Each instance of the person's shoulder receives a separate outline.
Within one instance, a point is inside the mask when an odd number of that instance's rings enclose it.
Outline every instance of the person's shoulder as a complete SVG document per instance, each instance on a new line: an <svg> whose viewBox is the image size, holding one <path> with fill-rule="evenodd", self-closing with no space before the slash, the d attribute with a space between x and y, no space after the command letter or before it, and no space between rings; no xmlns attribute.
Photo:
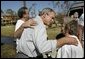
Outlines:
<svg viewBox="0 0 85 59"><path fill-rule="evenodd" d="M24 23L24 21L20 19L16 21L18 22L16 23Z"/></svg>
<svg viewBox="0 0 85 59"><path fill-rule="evenodd" d="M70 35L70 37L72 37L76 39L78 39L78 37L74 35Z"/></svg>
<svg viewBox="0 0 85 59"><path fill-rule="evenodd" d="M22 26L20 25L24 23L24 21L20 19L18 21L17 19L16 26L16 27L18 26Z"/></svg>
<svg viewBox="0 0 85 59"><path fill-rule="evenodd" d="M25 22L23 20L19 19L16 21L20 21Z"/></svg>

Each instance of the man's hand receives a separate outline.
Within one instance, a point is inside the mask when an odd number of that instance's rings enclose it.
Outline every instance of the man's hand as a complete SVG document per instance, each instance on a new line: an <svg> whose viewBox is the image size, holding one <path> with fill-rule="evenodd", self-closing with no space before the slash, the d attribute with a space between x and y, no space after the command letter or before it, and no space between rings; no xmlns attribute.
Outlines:
<svg viewBox="0 0 85 59"><path fill-rule="evenodd" d="M29 20L24 23L22 25L23 28L31 28L37 24L34 20Z"/></svg>

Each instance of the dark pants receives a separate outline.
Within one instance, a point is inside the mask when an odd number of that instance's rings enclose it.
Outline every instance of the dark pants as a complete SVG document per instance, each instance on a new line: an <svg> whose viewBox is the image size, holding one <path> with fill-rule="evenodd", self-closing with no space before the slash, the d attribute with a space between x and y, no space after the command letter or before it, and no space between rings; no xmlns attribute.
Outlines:
<svg viewBox="0 0 85 59"><path fill-rule="evenodd" d="M28 56L23 53L17 53L15 58L30 58Z"/></svg>
<svg viewBox="0 0 85 59"><path fill-rule="evenodd" d="M35 57L30 57L25 54L21 52L20 52L18 53L17 53L15 58L43 58L43 55L41 53L39 56Z"/></svg>

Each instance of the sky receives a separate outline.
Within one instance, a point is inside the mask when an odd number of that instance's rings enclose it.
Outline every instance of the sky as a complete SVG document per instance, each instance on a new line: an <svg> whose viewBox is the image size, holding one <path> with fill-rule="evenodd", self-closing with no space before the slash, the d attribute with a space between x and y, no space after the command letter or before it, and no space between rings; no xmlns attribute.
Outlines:
<svg viewBox="0 0 85 59"><path fill-rule="evenodd" d="M32 5L33 4L35 3L35 7L34 7L36 12L34 13L38 14L38 12L42 10L44 8L48 7L53 9L54 10L56 11L54 12L61 12L62 10L62 9L56 6L57 7L53 8L53 1L26 1L26 7L29 9ZM1 1L1 7L2 11L6 11L7 9L11 9L17 13L18 9L22 7L23 5L23 1ZM62 0L61 3L63 2ZM32 11L32 10L31 9L31 11Z"/></svg>
<svg viewBox="0 0 85 59"><path fill-rule="evenodd" d="M1 1L1 9L4 11L8 9L12 9L13 11L17 12L19 8L23 6L23 2L21 1ZM44 8L49 7L53 9L53 3L52 2L54 1L26 1L26 5L28 8L32 6L33 3L36 3L35 8L37 14L39 10L40 11ZM59 11L60 13L60 9L56 7L56 11Z"/></svg>

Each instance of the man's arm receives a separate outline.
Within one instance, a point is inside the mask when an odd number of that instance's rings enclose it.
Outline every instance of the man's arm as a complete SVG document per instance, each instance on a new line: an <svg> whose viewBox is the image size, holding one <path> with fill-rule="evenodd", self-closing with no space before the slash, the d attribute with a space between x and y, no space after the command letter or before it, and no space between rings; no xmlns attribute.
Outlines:
<svg viewBox="0 0 85 59"><path fill-rule="evenodd" d="M64 38L59 38L61 39L57 40L57 47L59 48L66 44L71 45L77 45L78 43L78 42L75 38L71 37L62 37Z"/></svg>
<svg viewBox="0 0 85 59"><path fill-rule="evenodd" d="M64 37L58 40L47 40L47 35L45 34L45 30L43 29L36 29L35 32L35 40L36 38L35 42L37 47L40 52L41 53L49 51L52 51L54 49L59 48L66 44L70 44L71 46L71 44L76 45L78 43L76 39L75 41L75 38L69 37Z"/></svg>
<svg viewBox="0 0 85 59"><path fill-rule="evenodd" d="M20 26L14 33L14 37L16 38L20 38L25 27L26 28L34 28L30 26L35 26L36 24L37 23L33 20L29 20L27 21Z"/></svg>

